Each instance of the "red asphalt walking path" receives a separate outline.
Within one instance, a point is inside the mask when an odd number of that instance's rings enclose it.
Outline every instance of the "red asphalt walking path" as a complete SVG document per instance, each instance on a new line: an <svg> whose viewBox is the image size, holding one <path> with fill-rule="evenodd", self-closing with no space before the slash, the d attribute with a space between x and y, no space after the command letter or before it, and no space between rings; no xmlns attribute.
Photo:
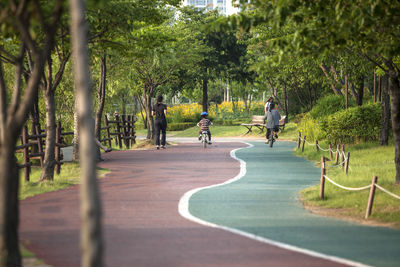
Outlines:
<svg viewBox="0 0 400 267"><path fill-rule="evenodd" d="M215 143L210 148L202 149L199 144L183 144L169 147L165 150L114 151L103 156L106 160L98 165L112 170L106 177L99 180L103 209L104 258L107 266L275 266L338 266L340 264L283 249L220 230L196 224L181 217L178 212L178 203L183 194L191 189L223 182L237 175L240 168L239 162L230 157L230 151L236 148L247 146L241 143ZM65 189L21 200L20 213L20 236L21 242L47 264L54 266L80 266L80 256L79 234L80 230L79 202L79 185Z"/></svg>

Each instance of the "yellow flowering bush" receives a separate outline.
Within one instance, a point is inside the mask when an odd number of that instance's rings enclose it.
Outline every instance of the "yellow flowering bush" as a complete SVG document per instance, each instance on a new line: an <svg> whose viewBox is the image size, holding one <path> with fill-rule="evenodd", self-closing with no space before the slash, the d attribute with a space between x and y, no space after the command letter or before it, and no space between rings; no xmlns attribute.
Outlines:
<svg viewBox="0 0 400 267"><path fill-rule="evenodd" d="M181 122L196 122L200 120L200 115L202 111L202 105L195 103L190 104L181 104L173 106L168 108L167 118L168 122L172 122L176 123ZM249 114L246 112L244 104L242 101L234 102L224 102L220 104L216 105L210 105L209 110L208 109L210 119L219 119L229 118L233 119L242 118L248 118ZM250 112L252 114L263 115L263 110L264 104L261 102L252 102Z"/></svg>
<svg viewBox="0 0 400 267"><path fill-rule="evenodd" d="M250 115L263 115L264 104L261 102L252 102L249 114L245 109L244 103L241 101L236 102L224 102L218 105L212 104L209 107L208 111L209 115L209 119L216 123L224 125L238 125L242 122L248 121ZM197 103L193 103L191 104L181 104L168 107L167 118L168 123L188 123L186 122L197 123L201 119L202 105ZM136 114L137 118L136 126L140 130L143 126L143 119L140 112Z"/></svg>
<svg viewBox="0 0 400 267"><path fill-rule="evenodd" d="M200 114L202 111L202 107L200 104L196 103L191 103L193 104L183 104L177 105L170 107L168 107L167 118L168 122L172 122L176 123L181 122L193 122L197 121L200 116Z"/></svg>

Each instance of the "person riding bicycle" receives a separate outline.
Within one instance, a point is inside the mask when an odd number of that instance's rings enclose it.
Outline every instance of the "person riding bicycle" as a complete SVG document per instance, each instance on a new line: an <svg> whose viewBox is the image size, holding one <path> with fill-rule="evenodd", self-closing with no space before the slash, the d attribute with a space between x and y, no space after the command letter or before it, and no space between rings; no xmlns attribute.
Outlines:
<svg viewBox="0 0 400 267"><path fill-rule="evenodd" d="M275 138L278 138L277 133L279 130L279 120L281 119L281 115L280 114L275 108L275 104L271 102L270 106L270 110L269 111L268 110L266 115L267 119L266 127L267 129L266 135L266 139L265 143L268 144L269 142L270 135L272 131L272 129L275 133Z"/></svg>
<svg viewBox="0 0 400 267"><path fill-rule="evenodd" d="M200 128L199 135L200 133L199 140L201 140L202 134L203 131L207 131L209 142L208 140L208 144L212 144L211 139L211 133L209 129L209 126L214 124L207 118L208 114L207 112L203 111L201 114L201 119L197 124Z"/></svg>

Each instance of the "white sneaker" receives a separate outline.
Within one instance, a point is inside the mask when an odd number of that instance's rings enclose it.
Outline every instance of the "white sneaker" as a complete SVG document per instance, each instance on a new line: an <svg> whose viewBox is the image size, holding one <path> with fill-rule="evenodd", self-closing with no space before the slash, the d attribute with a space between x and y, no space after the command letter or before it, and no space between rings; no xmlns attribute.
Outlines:
<svg viewBox="0 0 400 267"><path fill-rule="evenodd" d="M211 145L213 143L211 141L207 141L209 142L207 143Z"/></svg>

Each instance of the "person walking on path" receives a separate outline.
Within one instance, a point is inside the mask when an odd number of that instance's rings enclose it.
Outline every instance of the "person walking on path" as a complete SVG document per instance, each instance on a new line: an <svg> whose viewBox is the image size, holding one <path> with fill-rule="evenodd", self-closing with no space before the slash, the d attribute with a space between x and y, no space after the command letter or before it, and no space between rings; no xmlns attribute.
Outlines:
<svg viewBox="0 0 400 267"><path fill-rule="evenodd" d="M269 97L267 100L266 104L265 102L264 110L265 116L267 113L267 111L270 111L270 106L273 102L274 98L273 97Z"/></svg>
<svg viewBox="0 0 400 267"><path fill-rule="evenodd" d="M273 103L271 103L269 112L268 110L266 114L267 121L266 126L267 130L266 135L266 139L265 143L268 144L269 142L269 138L272 131L272 129L275 133L275 138L278 138L277 133L279 130L279 120L281 119L281 115L280 114L275 108L275 104Z"/></svg>
<svg viewBox="0 0 400 267"><path fill-rule="evenodd" d="M156 148L160 150L160 130L162 134L161 141L161 148L165 149L166 147L166 136L167 120L166 122L167 107L166 105L162 103L163 99L162 95L157 96L157 103L153 106L152 115L153 116L155 116L154 126L155 126Z"/></svg>

